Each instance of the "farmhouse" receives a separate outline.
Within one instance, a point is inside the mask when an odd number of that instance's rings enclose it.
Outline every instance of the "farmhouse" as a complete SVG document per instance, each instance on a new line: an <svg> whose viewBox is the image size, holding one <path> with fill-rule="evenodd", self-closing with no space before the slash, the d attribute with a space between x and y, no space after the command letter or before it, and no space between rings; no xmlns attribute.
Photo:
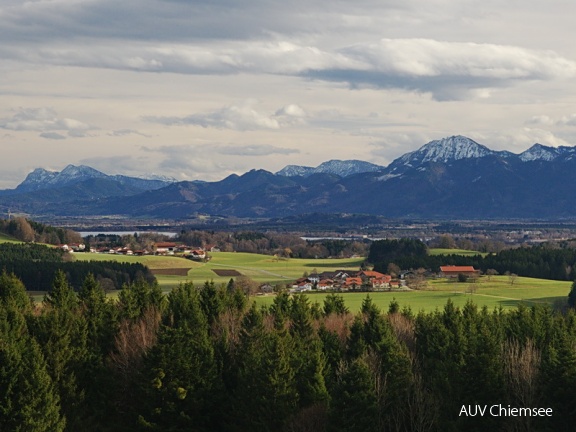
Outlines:
<svg viewBox="0 0 576 432"><path fill-rule="evenodd" d="M358 289L362 287L363 281L360 277L347 277L345 283L345 287L348 289Z"/></svg>
<svg viewBox="0 0 576 432"><path fill-rule="evenodd" d="M195 250L190 250L188 254L187 253L187 258L194 260L204 260L206 257L206 252L202 249L193 249Z"/></svg>
<svg viewBox="0 0 576 432"><path fill-rule="evenodd" d="M440 275L449 278L456 278L460 274L467 276L477 276L479 272L472 266L460 266L451 265L447 266L440 266Z"/></svg>
<svg viewBox="0 0 576 432"><path fill-rule="evenodd" d="M155 243L154 248L155 254L160 255L174 255L174 252L177 246L176 243L170 242L157 242L159 243Z"/></svg>

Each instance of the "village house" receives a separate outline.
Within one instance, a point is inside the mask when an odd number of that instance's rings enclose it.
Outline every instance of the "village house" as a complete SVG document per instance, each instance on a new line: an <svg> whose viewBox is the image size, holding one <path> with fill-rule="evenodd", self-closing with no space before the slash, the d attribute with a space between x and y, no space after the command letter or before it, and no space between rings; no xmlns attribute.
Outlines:
<svg viewBox="0 0 576 432"><path fill-rule="evenodd" d="M157 255L174 255L175 250L177 246L177 244L172 242L159 242L154 244L154 253Z"/></svg>
<svg viewBox="0 0 576 432"><path fill-rule="evenodd" d="M361 288L363 284L363 282L362 278L358 277L347 277L345 281L343 288L348 289L352 289L356 290Z"/></svg>
<svg viewBox="0 0 576 432"><path fill-rule="evenodd" d="M289 291L294 292L296 292L311 291L313 287L313 283L308 280L308 278L298 278L292 286L291 290Z"/></svg>
<svg viewBox="0 0 576 432"><path fill-rule="evenodd" d="M268 283L265 283L259 287L259 291L264 294L274 293L274 286Z"/></svg>
<svg viewBox="0 0 576 432"><path fill-rule="evenodd" d="M194 260L199 260L197 261L203 260L207 257L206 252L202 249L193 249L189 251L189 253L185 256L188 258Z"/></svg>
<svg viewBox="0 0 576 432"><path fill-rule="evenodd" d="M472 266L461 266L450 265L446 266L440 266L440 276L448 278L457 278L461 274L470 277L476 276L480 273Z"/></svg>
<svg viewBox="0 0 576 432"><path fill-rule="evenodd" d="M330 279L323 279L319 281L316 286L317 290L321 290L323 291L334 288L334 281Z"/></svg>

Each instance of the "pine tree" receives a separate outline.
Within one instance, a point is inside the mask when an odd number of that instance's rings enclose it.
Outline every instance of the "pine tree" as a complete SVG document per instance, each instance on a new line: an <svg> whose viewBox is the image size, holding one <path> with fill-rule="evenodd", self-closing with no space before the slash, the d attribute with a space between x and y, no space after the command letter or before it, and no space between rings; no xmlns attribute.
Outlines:
<svg viewBox="0 0 576 432"><path fill-rule="evenodd" d="M97 281L92 273L89 273L85 279L81 289L78 294L79 301L85 318L87 323L88 338L88 345L93 352L102 356L110 351L113 340L113 336L115 329L115 311L113 306L107 301L105 292Z"/></svg>
<svg viewBox="0 0 576 432"><path fill-rule="evenodd" d="M43 354L46 360L46 367L58 392L62 406L62 411L67 420L68 426L72 430L80 428L84 421L86 414L85 393L85 386L79 378L80 374L85 374L89 363L89 352L87 348L88 329L85 318L81 313L77 296L72 290L63 272L58 271L54 280L52 291L46 294L44 302L45 307L41 315L29 319L31 333L41 346Z"/></svg>
<svg viewBox="0 0 576 432"><path fill-rule="evenodd" d="M295 374L291 362L289 336L285 331L266 330L264 323L264 317L254 303L243 318L237 357L237 373L233 390L231 419L224 429L237 431L252 430L274 431L281 429L283 424L297 411L298 399L294 378Z"/></svg>
<svg viewBox="0 0 576 432"><path fill-rule="evenodd" d="M27 293L24 284L13 274L8 274L4 269L0 276L0 304L6 305L9 303L13 303L17 309L24 313L31 313L33 302Z"/></svg>
<svg viewBox="0 0 576 432"><path fill-rule="evenodd" d="M335 432L380 431L378 416L378 400L369 366L363 358L357 358L347 365L343 365L340 371L337 384L334 390L330 411L330 430Z"/></svg>
<svg viewBox="0 0 576 432"><path fill-rule="evenodd" d="M66 310L72 310L76 308L78 304L77 297L69 283L65 274L62 270L58 270L55 275L52 285L52 289L45 295L44 302L46 305L52 308Z"/></svg>
<svg viewBox="0 0 576 432"><path fill-rule="evenodd" d="M568 305L572 308L576 308L576 281L574 281L571 287L571 289L568 296Z"/></svg>
<svg viewBox="0 0 576 432"><path fill-rule="evenodd" d="M46 363L39 346L35 340L28 335L25 319L21 312L12 306L0 305L0 430L25 432L30 431L37 432L64 431L65 419L60 411L60 400L52 380L47 371Z"/></svg>

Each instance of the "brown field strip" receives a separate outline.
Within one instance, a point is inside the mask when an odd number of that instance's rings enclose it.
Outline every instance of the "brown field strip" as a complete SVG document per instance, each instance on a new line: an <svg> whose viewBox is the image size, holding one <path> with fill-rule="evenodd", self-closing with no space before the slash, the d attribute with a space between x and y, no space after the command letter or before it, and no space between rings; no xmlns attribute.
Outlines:
<svg viewBox="0 0 576 432"><path fill-rule="evenodd" d="M227 270L221 269L212 269L212 271L221 277L232 277L241 276L241 273L236 270L232 270L226 269Z"/></svg>

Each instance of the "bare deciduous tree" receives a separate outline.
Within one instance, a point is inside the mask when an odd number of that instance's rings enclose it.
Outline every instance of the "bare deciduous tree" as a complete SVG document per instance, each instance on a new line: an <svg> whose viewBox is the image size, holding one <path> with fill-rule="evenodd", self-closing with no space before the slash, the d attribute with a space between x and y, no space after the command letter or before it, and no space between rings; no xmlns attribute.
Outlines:
<svg viewBox="0 0 576 432"><path fill-rule="evenodd" d="M517 340L506 342L503 347L503 356L505 373L508 392L510 403L515 406L528 407L534 407L538 406L540 391L540 386L539 379L541 359L541 353L532 340L528 339L523 347ZM509 419L508 430L513 431L530 431L532 422L531 417L517 417Z"/></svg>
<svg viewBox="0 0 576 432"><path fill-rule="evenodd" d="M427 432L433 430L436 424L439 414L439 407L438 402L430 392L426 389L418 366L415 360L413 360L413 381L411 391L406 404L408 412L408 417L410 421L410 431L415 432Z"/></svg>
<svg viewBox="0 0 576 432"><path fill-rule="evenodd" d="M128 395L131 384L136 380L138 374L141 369L144 354L156 344L158 331L160 322L160 314L158 310L152 307L145 310L142 317L135 321L127 319L121 322L119 331L115 338L114 350L110 355L110 362L117 375L120 390L117 403L121 407L129 402L125 395Z"/></svg>

